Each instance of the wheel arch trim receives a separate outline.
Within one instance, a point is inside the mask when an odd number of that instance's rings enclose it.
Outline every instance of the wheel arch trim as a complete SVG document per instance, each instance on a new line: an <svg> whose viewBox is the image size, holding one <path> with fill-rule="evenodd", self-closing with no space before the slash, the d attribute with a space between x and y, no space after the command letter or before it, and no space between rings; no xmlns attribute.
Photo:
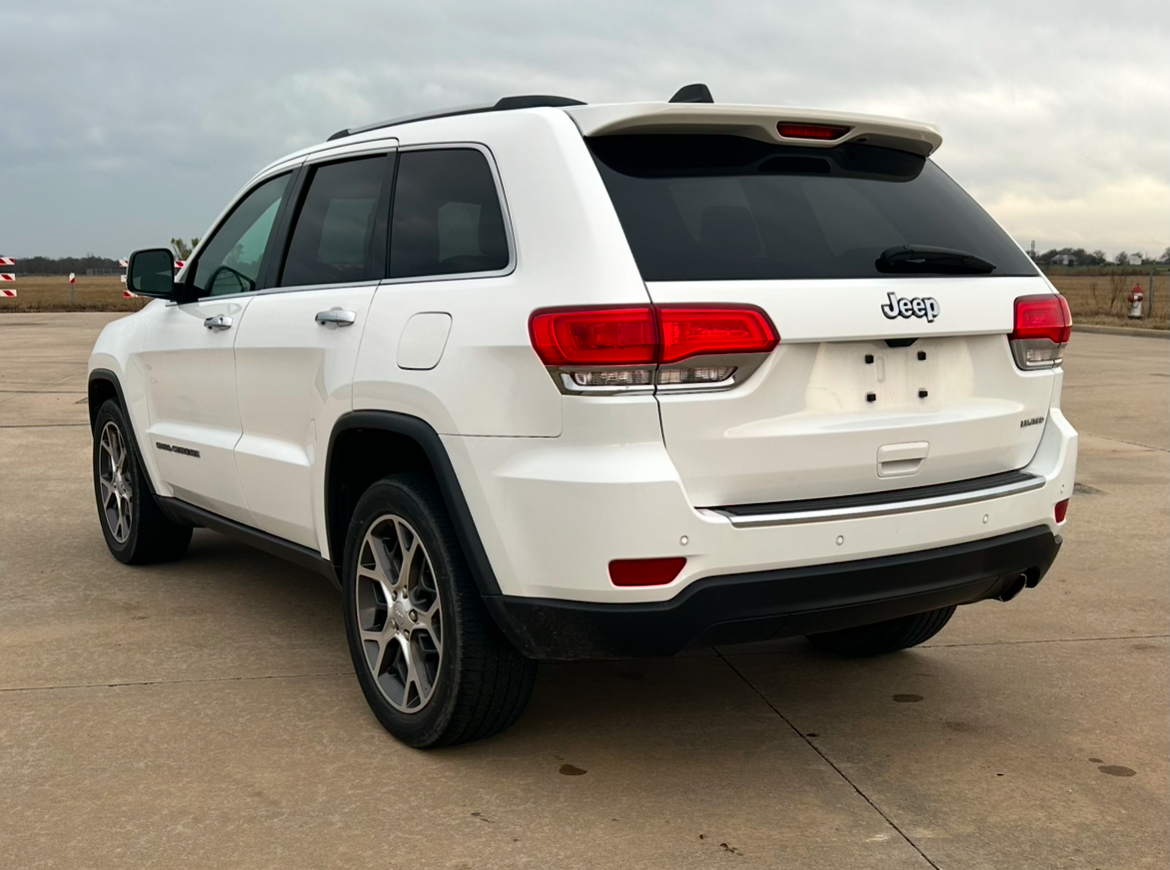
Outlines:
<svg viewBox="0 0 1170 870"><path fill-rule="evenodd" d="M159 493L155 485L151 466L146 462L128 404L118 375L110 369L97 368L90 371L87 381L87 398L91 435L96 435L95 429L97 417L100 407L96 407L91 400L96 382L106 382L112 386L117 400L121 408L129 430L128 435L135 451L139 466L145 471L146 484L152 496L159 500Z"/></svg>
<svg viewBox="0 0 1170 870"><path fill-rule="evenodd" d="M430 465L476 585L482 596L500 595L500 587L446 448L436 430L421 418L397 412L374 410L364 410L347 413L336 421L330 436L325 467L325 509L329 549L334 564L340 568L344 555L344 541L335 540L334 512L337 495L333 478L336 441L342 434L357 430L375 430L409 438L422 449Z"/></svg>

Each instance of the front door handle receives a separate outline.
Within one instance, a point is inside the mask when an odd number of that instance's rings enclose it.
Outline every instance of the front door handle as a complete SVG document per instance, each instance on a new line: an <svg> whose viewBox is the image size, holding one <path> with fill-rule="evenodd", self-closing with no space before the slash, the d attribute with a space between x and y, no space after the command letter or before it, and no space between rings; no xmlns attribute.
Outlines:
<svg viewBox="0 0 1170 870"><path fill-rule="evenodd" d="M353 325L356 320L356 315L354 311L343 310L339 308L332 309L318 312L315 317L316 322L321 325L334 325L338 327L344 327Z"/></svg>
<svg viewBox="0 0 1170 870"><path fill-rule="evenodd" d="M208 329L216 331L226 330L231 328L233 321L230 316L220 314L206 318L203 325Z"/></svg>

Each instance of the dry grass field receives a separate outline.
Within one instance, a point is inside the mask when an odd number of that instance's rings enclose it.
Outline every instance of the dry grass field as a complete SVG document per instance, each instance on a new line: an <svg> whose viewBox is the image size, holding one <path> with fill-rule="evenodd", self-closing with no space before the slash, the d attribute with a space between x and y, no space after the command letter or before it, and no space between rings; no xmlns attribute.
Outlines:
<svg viewBox="0 0 1170 870"><path fill-rule="evenodd" d="M17 290L17 298L0 298L0 314L11 311L19 312L38 311L135 311L141 309L149 300L141 298L123 298L125 287L118 276L89 277L79 275L74 289L76 302L71 310L71 293L67 276L22 276L17 268L17 281L4 287Z"/></svg>
<svg viewBox="0 0 1170 870"><path fill-rule="evenodd" d="M1170 275L1155 276L1153 317L1137 321L1127 320L1128 306L1124 299L1135 283L1139 283L1144 291L1148 292L1148 276L1098 275L1058 275L1050 277L1054 284L1069 300L1075 322L1112 325L1123 325L1162 329L1170 328ZM19 277L17 283L9 285L19 292L16 299L0 299L0 314L7 311L70 311L70 288L66 276L41 276ZM90 277L79 275L75 290L76 303L73 311L135 311L143 307L148 300L140 298L122 298L125 287L116 276Z"/></svg>
<svg viewBox="0 0 1170 870"><path fill-rule="evenodd" d="M1127 320L1128 304L1124 299L1137 283L1149 299L1149 276L1117 275L1053 275L1049 278L1062 294L1068 299L1075 323L1139 326L1166 330L1170 324L1170 276L1164 274L1155 276L1153 290L1153 308L1151 317L1136 321Z"/></svg>

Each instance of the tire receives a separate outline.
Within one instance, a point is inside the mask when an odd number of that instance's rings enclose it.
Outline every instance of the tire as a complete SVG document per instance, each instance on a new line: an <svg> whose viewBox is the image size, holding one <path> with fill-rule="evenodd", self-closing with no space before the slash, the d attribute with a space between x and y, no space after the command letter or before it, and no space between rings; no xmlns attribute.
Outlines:
<svg viewBox="0 0 1170 870"><path fill-rule="evenodd" d="M93 446L93 472L95 495L102 531L111 554L122 563L140 565L176 560L186 552L192 535L192 526L175 523L163 513L151 491L123 410L116 400L111 399L102 404L95 419Z"/></svg>
<svg viewBox="0 0 1170 870"><path fill-rule="evenodd" d="M396 474L371 485L358 502L347 533L343 567L344 616L350 652L361 689L373 713L385 729L402 742L416 748L442 747L491 736L511 727L525 709L535 682L536 663L525 658L508 642L484 608L441 497L431 479L421 474Z"/></svg>
<svg viewBox="0 0 1170 870"><path fill-rule="evenodd" d="M916 646L935 636L949 621L956 609L955 605L947 607L877 623L808 636L808 640L818 649L839 655L853 657L864 657L886 654Z"/></svg>

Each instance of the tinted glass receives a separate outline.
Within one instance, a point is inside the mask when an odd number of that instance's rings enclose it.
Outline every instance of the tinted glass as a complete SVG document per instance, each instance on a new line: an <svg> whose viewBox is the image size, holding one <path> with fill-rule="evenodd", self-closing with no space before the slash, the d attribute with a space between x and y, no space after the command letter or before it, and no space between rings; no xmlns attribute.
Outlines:
<svg viewBox="0 0 1170 870"><path fill-rule="evenodd" d="M400 155L394 195L390 253L390 277L411 277L501 270L508 266L509 254L501 209L493 176L484 155L474 149L446 149L407 152Z"/></svg>
<svg viewBox="0 0 1170 870"><path fill-rule="evenodd" d="M313 171L289 244L280 282L280 286L293 286L355 282L383 277L381 265L374 262L374 245L378 206L388 157L381 155L317 167Z"/></svg>
<svg viewBox="0 0 1170 870"><path fill-rule="evenodd" d="M645 281L747 279L890 277L874 263L885 249L903 245L940 247L969 253L994 264L992 275L1034 275L1037 271L1025 254L957 184L929 160L897 150L849 144L826 150L769 144L735 136L673 135L601 136L588 141Z"/></svg>
<svg viewBox="0 0 1170 870"><path fill-rule="evenodd" d="M196 265L193 281L199 297L231 294L255 290L264 256L271 244L276 216L292 175L286 174L266 181L245 196L205 245Z"/></svg>

